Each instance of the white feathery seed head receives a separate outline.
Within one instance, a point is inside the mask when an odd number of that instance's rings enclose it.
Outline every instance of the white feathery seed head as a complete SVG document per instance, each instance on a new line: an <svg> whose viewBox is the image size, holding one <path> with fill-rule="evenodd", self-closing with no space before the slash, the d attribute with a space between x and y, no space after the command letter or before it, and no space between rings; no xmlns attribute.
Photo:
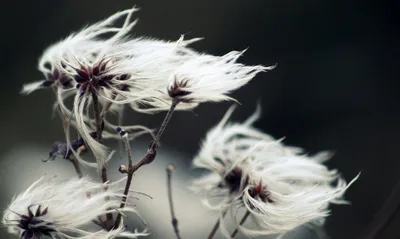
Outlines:
<svg viewBox="0 0 400 239"><path fill-rule="evenodd" d="M93 220L98 220L98 217L110 213L137 213L136 209L129 202L129 198L126 205L123 209L119 208L121 201L123 189L118 186L118 182L109 184L95 183L87 177L79 179L72 179L62 182L57 182L54 178L50 179L42 177L31 185L28 189L13 198L11 203L4 212L2 222L8 229L10 233L19 235L23 239L41 238L43 236L49 236L53 238L99 239L108 239L120 237L131 238L148 235L146 232L131 232L126 230L122 222L118 228L108 231L96 229L92 231L85 229L91 224Z"/></svg>
<svg viewBox="0 0 400 239"><path fill-rule="evenodd" d="M123 56L124 60L120 62L119 69L127 74L129 77L123 82L126 90L120 91L116 91L120 98L112 102L120 104L130 103L132 108L137 111L146 113L168 108L170 104L166 93L162 92L167 87L169 75L178 67L185 62L198 55L197 53L186 46L192 43L201 40L201 38L196 38L185 41L182 35L177 41L168 42L161 40L149 38L137 38L116 44L113 50L113 54Z"/></svg>
<svg viewBox="0 0 400 239"><path fill-rule="evenodd" d="M253 127L252 124L260 117L261 109L258 105L255 112L243 123L233 123L227 122L237 106L233 105L228 110L222 119L218 124L208 131L205 138L202 142L201 148L199 152L193 160L193 166L213 170L218 168L225 167L229 164L233 164L235 159L236 161L238 153L242 154L261 141L270 142L275 141L272 136L263 133Z"/></svg>
<svg viewBox="0 0 400 239"><path fill-rule="evenodd" d="M228 121L236 106L231 106L220 122L208 132L200 150L193 160L192 164L196 167L206 169L211 172L193 181L191 188L194 192L203 195L203 202L209 209L221 211L221 207L229 207L233 199L240 195L245 185L243 174L243 169L250 166L254 157L255 153L266 147L265 145L278 144L271 136L263 133L251 126L259 117L261 113L259 105L255 111L244 123L229 123Z"/></svg>
<svg viewBox="0 0 400 239"><path fill-rule="evenodd" d="M203 202L209 209L221 212L221 216L230 211L241 232L248 236L267 235L283 236L287 232L303 224L317 222L322 223L329 214L329 204L342 204L347 203L343 198L345 191L358 177L354 178L349 184L338 174L337 170L329 170L323 163L331 157L331 152L322 152L315 155L306 155L301 148L285 146L278 140L252 127L253 122L261 115L259 109L242 124L227 122L234 109L232 106L218 125L211 129L207 134L200 151L193 161L193 165L200 168L209 169L209 173L193 182L192 189L203 196ZM256 229L240 225L237 213L239 208L244 208L250 215L257 226ZM223 221L220 230L226 237L230 238Z"/></svg>
<svg viewBox="0 0 400 239"><path fill-rule="evenodd" d="M280 162L279 157L272 163L267 159L260 157L251 164L251 167L244 169L243 175L246 179L247 183L242 193L236 200L240 200L240 203L250 214L258 228L256 229L239 225L237 216L234 215L235 220L242 233L248 236L269 235L274 235L281 237L291 230L303 224L315 222L323 222L326 217L330 215L329 204L349 204L342 198L348 187L358 178L358 174L348 185L345 180L337 175L335 171L329 171L324 165L320 165L312 160L307 160L313 163L307 163L299 162L294 158L289 162ZM280 160L285 161L285 157Z"/></svg>
<svg viewBox="0 0 400 239"><path fill-rule="evenodd" d="M170 105L170 99L165 91L168 85L168 77L182 64L192 58L199 54L186 46L192 43L201 40L201 38L197 38L185 40L183 35L176 41L166 41L150 38L136 38L119 43L114 46L112 53L123 57L124 60L120 62L119 68L129 76L124 82L124 90L120 91L116 90L119 98L112 101L119 104L130 104L132 109L139 112L146 113L151 113L168 109ZM189 107L186 105L184 106L178 106L177 110L185 109Z"/></svg>
<svg viewBox="0 0 400 239"><path fill-rule="evenodd" d="M170 76L169 80L168 93L170 97L177 99L183 102L193 103L216 102L227 100L234 100L234 99L226 95L246 84L260 72L271 70L276 66L267 67L260 65L252 66L248 66L238 63L237 60L245 51L233 51L221 56L215 56L204 54L198 56L187 61L183 64Z"/></svg>
<svg viewBox="0 0 400 239"><path fill-rule="evenodd" d="M44 75L46 79L41 81L31 83L23 85L22 93L29 94L37 89L50 87L55 85L58 87L72 87L70 75L63 73L66 70L71 70L67 64L61 63L63 61L71 61L75 58L84 57L90 62L96 57L99 52L109 47L124 38L136 23L137 21L131 22L132 14L138 10L137 8L133 8L116 13L105 19L82 29L81 31L72 34L66 38L54 44L47 48L39 60L38 68ZM115 22L125 16L125 20L122 26L115 26ZM103 38L107 34L112 34L107 38Z"/></svg>

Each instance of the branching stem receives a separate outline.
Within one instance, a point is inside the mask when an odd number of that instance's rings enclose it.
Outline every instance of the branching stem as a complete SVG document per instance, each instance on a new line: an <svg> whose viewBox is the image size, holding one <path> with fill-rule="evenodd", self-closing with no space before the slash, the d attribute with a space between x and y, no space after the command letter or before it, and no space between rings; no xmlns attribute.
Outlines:
<svg viewBox="0 0 400 239"><path fill-rule="evenodd" d="M99 143L101 143L102 139L103 125L103 119L105 115L101 115L100 106L97 94L96 92L92 92L91 95L92 95L94 114L96 126L96 138ZM101 169L101 177L104 184L108 181L107 170L107 164L105 160L104 163ZM113 217L112 213L107 213L106 216L106 221L103 223L105 224L107 228L105 229L110 229L112 228L114 223L113 221Z"/></svg>
<svg viewBox="0 0 400 239"><path fill-rule="evenodd" d="M153 141L151 142L146 154L139 160L136 164L132 165L132 160L128 158L128 172L127 179L123 195L122 202L120 206L121 209L125 207L125 205L134 173L142 166L150 163L155 159L156 155L156 149L158 145L159 141L167 126L177 105L178 105L180 101L173 99L170 108L165 117ZM121 221L122 214L119 214L115 222L114 227L118 227ZM129 145L129 140L127 145L125 146Z"/></svg>

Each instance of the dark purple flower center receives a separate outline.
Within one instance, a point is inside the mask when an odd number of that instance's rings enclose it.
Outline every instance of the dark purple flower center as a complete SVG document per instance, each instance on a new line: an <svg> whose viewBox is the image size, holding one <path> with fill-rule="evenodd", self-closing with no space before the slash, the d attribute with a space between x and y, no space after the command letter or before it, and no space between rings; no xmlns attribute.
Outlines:
<svg viewBox="0 0 400 239"><path fill-rule="evenodd" d="M264 187L261 181L257 184L257 185L249 189L249 191L248 191L251 197L256 198L256 197L260 198L261 201L265 202L272 203L273 201L270 197L267 191L262 189Z"/></svg>
<svg viewBox="0 0 400 239"><path fill-rule="evenodd" d="M237 192L247 184L247 178L244 182L242 186L242 169L238 167L236 167L224 177L224 182L220 184L220 188L224 186L228 188L231 194L232 193Z"/></svg>
<svg viewBox="0 0 400 239"><path fill-rule="evenodd" d="M47 206L42 212L41 207L39 205L35 213L34 214L31 210L32 206L28 207L28 208L28 215L20 215L21 218L19 222L18 227L22 229L23 231L21 235L21 239L40 239L43 235L48 236L52 236L50 235L54 230L48 227L51 223L46 223L45 225L37 226L34 225L42 224L44 222L40 217L47 214L48 210Z"/></svg>
<svg viewBox="0 0 400 239"><path fill-rule="evenodd" d="M243 178L243 172L241 168L237 167L236 167L225 176L223 182L221 182L218 186L222 188L222 187L226 187L228 188L230 193L239 193L241 189L245 188L249 183L249 179L247 175L243 181L242 176ZM264 190L265 185L263 185L261 181L258 184L250 188L248 191L251 197L255 198L259 198L261 201L271 203L274 201L270 198L268 191ZM221 162L223 161L219 159Z"/></svg>
<svg viewBox="0 0 400 239"><path fill-rule="evenodd" d="M90 66L83 66L79 69L76 70L76 74L73 79L77 82L77 86L81 91L81 93L86 92L95 92L99 89L104 87L105 88L110 88L116 86L116 84L120 85L120 83L116 83L119 81L123 81L127 80L130 76L129 74L122 74L120 75L110 74L107 68L109 61L103 59L92 67ZM128 86L126 84L122 84L119 88L124 91L128 90ZM115 81L112 80L115 79Z"/></svg>
<svg viewBox="0 0 400 239"><path fill-rule="evenodd" d="M174 81L174 83L173 84L169 86L168 91L169 96L172 98L185 96L191 94L191 92L183 90L181 89L187 86L188 80L184 80L180 82Z"/></svg>

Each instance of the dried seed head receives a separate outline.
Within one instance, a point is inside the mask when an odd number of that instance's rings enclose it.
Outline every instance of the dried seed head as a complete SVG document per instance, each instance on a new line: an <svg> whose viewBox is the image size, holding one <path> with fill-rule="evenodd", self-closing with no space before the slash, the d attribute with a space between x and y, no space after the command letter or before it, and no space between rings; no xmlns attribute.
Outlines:
<svg viewBox="0 0 400 239"><path fill-rule="evenodd" d="M273 69L275 66L266 67L261 65L255 66L246 66L235 61L242 55L244 51L241 52L233 51L223 56L215 56L204 54L193 57L178 67L170 77L170 82L168 88L168 93L170 97L178 99L183 102L193 103L212 102L217 102L225 100L234 100L226 95L246 84L260 72L261 72Z"/></svg>
<svg viewBox="0 0 400 239"><path fill-rule="evenodd" d="M322 153L312 156L304 154L302 149L285 146L278 140L250 126L260 116L258 111L242 124L231 124L227 123L229 117L233 110L232 107L218 125L209 132L199 153L193 161L195 166L210 170L209 174L194 181L192 190L205 196L204 202L210 209L222 212L229 210L236 212L241 207L245 208L259 227L255 229L250 229L241 225L236 225L242 233L248 236L267 235L281 236L298 226L306 223L321 222L331 213L328 208L330 204L342 204L347 202L342 197L350 185L356 180L358 176L348 184L341 178L336 170L329 170L322 162L326 161L328 153ZM239 221L234 213L234 221ZM227 237L231 236L223 229ZM224 228L224 222L220 226Z"/></svg>
<svg viewBox="0 0 400 239"><path fill-rule="evenodd" d="M22 239L38 239L47 236L54 238L61 238L92 239L105 238L110 239L120 237L135 238L139 236L147 235L147 233L130 232L126 230L123 224L109 231L101 230L89 231L85 229L94 220L108 212L126 213L131 212L136 213L136 209L133 207L128 198L126 205L123 209L119 208L122 196L120 192L122 188L118 186L121 181L110 184L105 184L92 182L87 176L80 179L73 179L66 181L57 182L54 178L48 181L42 178L35 182L26 190L14 198L9 206L5 211L3 217L3 223L8 229L10 233L20 235ZM108 190L104 190L106 186Z"/></svg>
<svg viewBox="0 0 400 239"><path fill-rule="evenodd" d="M87 27L78 32L72 34L65 39L47 48L39 60L39 69L43 74L45 76L46 80L31 83L23 86L22 93L28 94L40 88L56 87L67 88L72 87L72 80L75 78L70 74L74 67L71 68L71 61L85 57L86 62L91 62L99 56L101 52L125 38L127 33L129 32L136 23L136 21L131 22L132 14L138 10L137 8L133 8L119 12L118 12L104 20ZM125 20L122 26L117 26L116 21L125 17ZM107 34L112 34L108 37L102 37Z"/></svg>

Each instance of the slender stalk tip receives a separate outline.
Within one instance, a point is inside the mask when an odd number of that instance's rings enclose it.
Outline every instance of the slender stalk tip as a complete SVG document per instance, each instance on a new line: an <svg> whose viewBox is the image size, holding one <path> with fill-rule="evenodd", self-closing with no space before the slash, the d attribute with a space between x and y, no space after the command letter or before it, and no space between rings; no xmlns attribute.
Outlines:
<svg viewBox="0 0 400 239"><path fill-rule="evenodd" d="M176 167L172 164L168 164L166 168L166 169L168 173L173 173L175 171Z"/></svg>
<svg viewBox="0 0 400 239"><path fill-rule="evenodd" d="M173 229L177 239L181 239L181 237L179 229L179 223L175 213L173 200L172 193L172 183L171 181L172 173L175 169L175 168L172 164L168 164L166 168L167 176L167 188L168 198L171 216L171 223L173 227Z"/></svg>

